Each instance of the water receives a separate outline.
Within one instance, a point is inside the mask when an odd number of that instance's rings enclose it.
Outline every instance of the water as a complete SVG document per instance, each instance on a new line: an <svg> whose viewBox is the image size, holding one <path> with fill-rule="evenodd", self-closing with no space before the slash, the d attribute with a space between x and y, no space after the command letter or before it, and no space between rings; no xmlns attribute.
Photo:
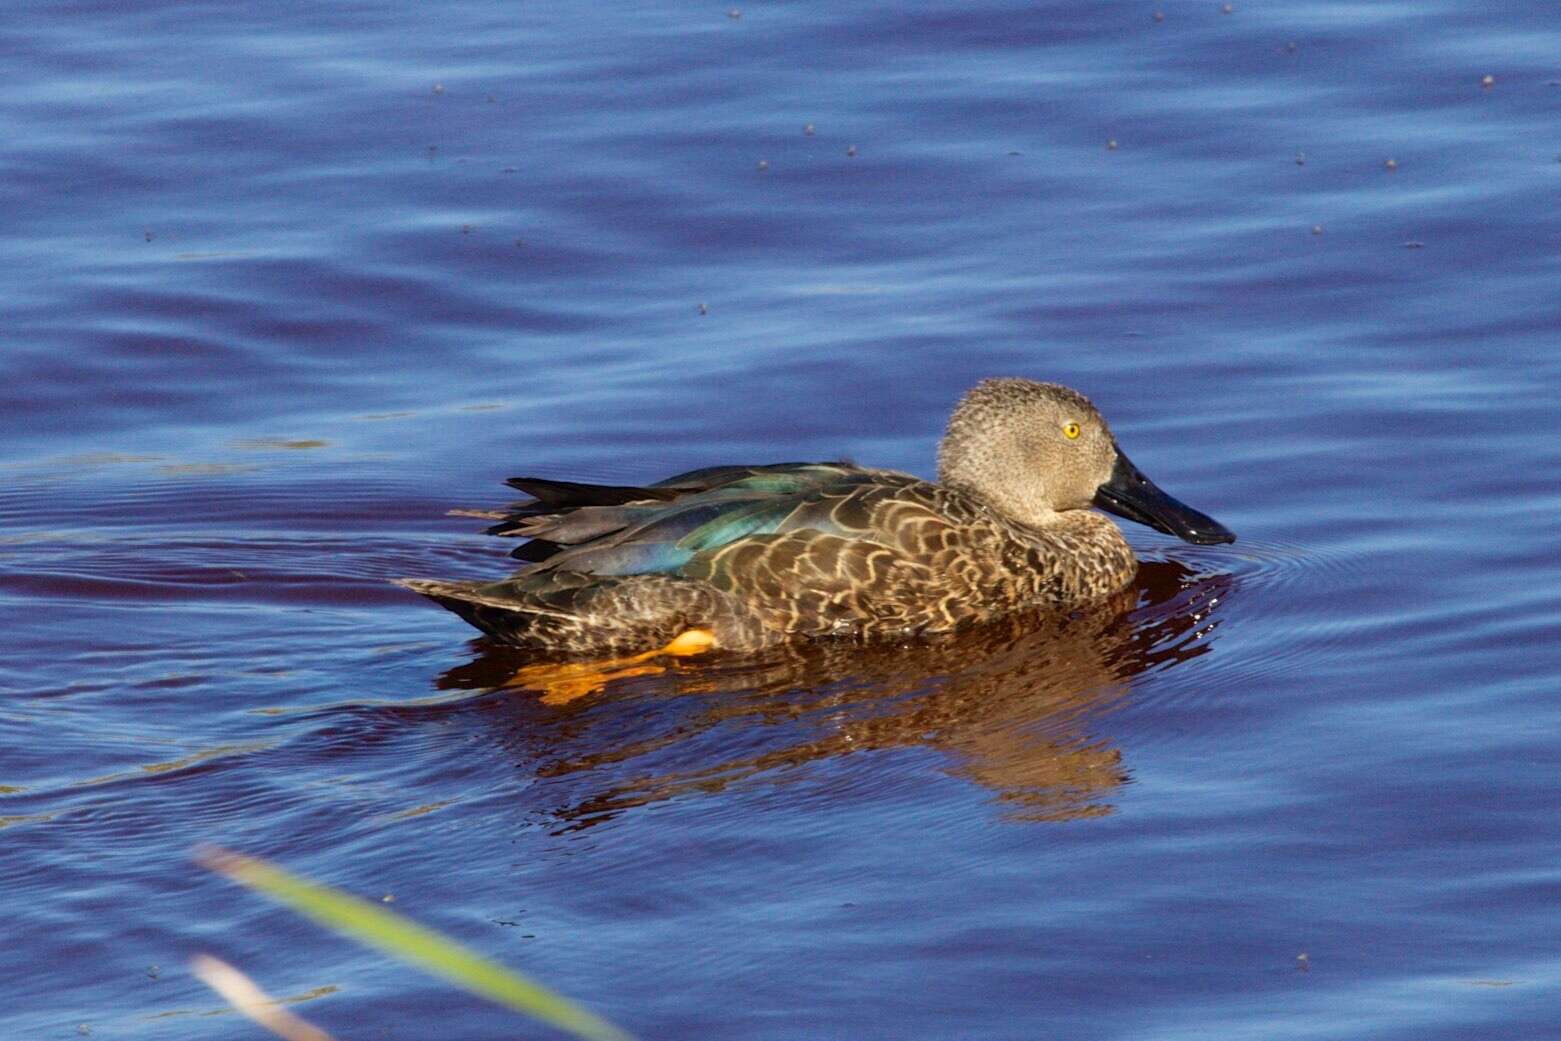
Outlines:
<svg viewBox="0 0 1561 1041"><path fill-rule="evenodd" d="M1344 3L1129 5L1020 4L682 6L641 4L243 5L15 5L0 32L0 314L0 918L0 1033L15 1038L257 1038L184 968L202 949L230 959L342 1038L547 1036L306 924L192 865L195 844L220 842L393 905L585 1001L645 1038L1531 1038L1561 1035L1560 449L1561 27L1540 4ZM508 561L450 508L494 508L514 473L632 482L717 462L841 457L928 473L945 413L964 386L993 373L1063 380L1092 395L1144 472L1242 535L1233 547L1192 548L1134 528L1147 570L1122 602L1074 618L1026 619L911 649L804 648L758 661L692 662L562 707L502 684L520 663L388 578L499 575Z"/></svg>

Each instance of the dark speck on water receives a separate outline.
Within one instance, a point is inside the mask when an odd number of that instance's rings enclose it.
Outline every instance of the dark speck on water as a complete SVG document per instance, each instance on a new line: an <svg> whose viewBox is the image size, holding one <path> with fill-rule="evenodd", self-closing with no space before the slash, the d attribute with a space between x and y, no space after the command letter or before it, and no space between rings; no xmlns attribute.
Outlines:
<svg viewBox="0 0 1561 1041"><path fill-rule="evenodd" d="M340 1038L531 1036L526 1023L348 943L192 865L199 842L248 851L410 914L654 1039L1271 1039L1418 1041L1561 1037L1561 638L1561 391L1556 20L1549 4L1325 0L1305 4L797 3L729 10L677 5L208 3L8 6L2 29L0 461L0 1038L255 1038L183 966L210 949ZM1088 393L1146 474L1242 534L1232 546L1193 546L1132 526L1143 569L1123 600L884 647L825 641L751 659L717 655L655 665L563 706L508 683L528 663L389 581L400 576L499 577L510 545L476 534L521 474L625 485L711 464L842 458L932 476L933 449L955 397L990 374L1058 380Z"/></svg>

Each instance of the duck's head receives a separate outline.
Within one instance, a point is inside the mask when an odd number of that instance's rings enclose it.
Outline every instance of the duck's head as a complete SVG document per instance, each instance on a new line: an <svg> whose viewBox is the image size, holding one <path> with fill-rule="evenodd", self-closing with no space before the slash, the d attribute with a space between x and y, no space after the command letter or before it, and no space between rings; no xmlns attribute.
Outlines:
<svg viewBox="0 0 1561 1041"><path fill-rule="evenodd" d="M1104 418L1082 394L1061 385L1014 378L984 380L964 396L951 416L939 453L940 481L973 493L1015 520L1041 528L1056 522L1060 513L1097 507L1195 544L1230 543L1236 536L1213 519L1165 494L1137 469L1118 446Z"/></svg>

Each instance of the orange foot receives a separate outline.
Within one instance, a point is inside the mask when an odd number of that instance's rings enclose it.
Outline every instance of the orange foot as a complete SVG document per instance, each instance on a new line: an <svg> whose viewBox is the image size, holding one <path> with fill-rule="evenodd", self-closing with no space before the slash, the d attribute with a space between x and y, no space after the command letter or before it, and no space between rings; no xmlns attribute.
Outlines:
<svg viewBox="0 0 1561 1041"><path fill-rule="evenodd" d="M603 689L611 681L635 676L660 674L666 667L651 662L658 657L686 657L705 653L716 645L715 635L707 629L688 629L661 648L636 655L593 662L541 664L521 668L505 685L543 691L542 702L551 705L561 705Z"/></svg>

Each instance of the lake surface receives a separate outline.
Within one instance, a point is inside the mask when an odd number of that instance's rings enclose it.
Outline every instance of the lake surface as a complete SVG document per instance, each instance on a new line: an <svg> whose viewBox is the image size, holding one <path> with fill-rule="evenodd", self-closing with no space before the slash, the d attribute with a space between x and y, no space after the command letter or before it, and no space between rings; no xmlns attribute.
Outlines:
<svg viewBox="0 0 1561 1041"><path fill-rule="evenodd" d="M561 989L646 1039L1529 1039L1561 1035L1561 21L1541 3L1400 2L1088 4L620 4L254 5L217 0L184 5L21 3L0 26L0 771L0 1034L8 1038L258 1038L184 967L199 950L228 958L341 1039L555 1037L350 944L196 867L192 848L218 842L393 906ZM706 464L845 457L929 475L946 413L963 388L989 374L1061 380L1090 394L1145 473L1242 536L1232 547L1193 547L1132 527L1145 573L1118 602L904 647L813 646L754 660L690 660L561 706L504 683L524 663L388 579L502 575L506 549L448 510L500 507L516 473L631 483Z"/></svg>

